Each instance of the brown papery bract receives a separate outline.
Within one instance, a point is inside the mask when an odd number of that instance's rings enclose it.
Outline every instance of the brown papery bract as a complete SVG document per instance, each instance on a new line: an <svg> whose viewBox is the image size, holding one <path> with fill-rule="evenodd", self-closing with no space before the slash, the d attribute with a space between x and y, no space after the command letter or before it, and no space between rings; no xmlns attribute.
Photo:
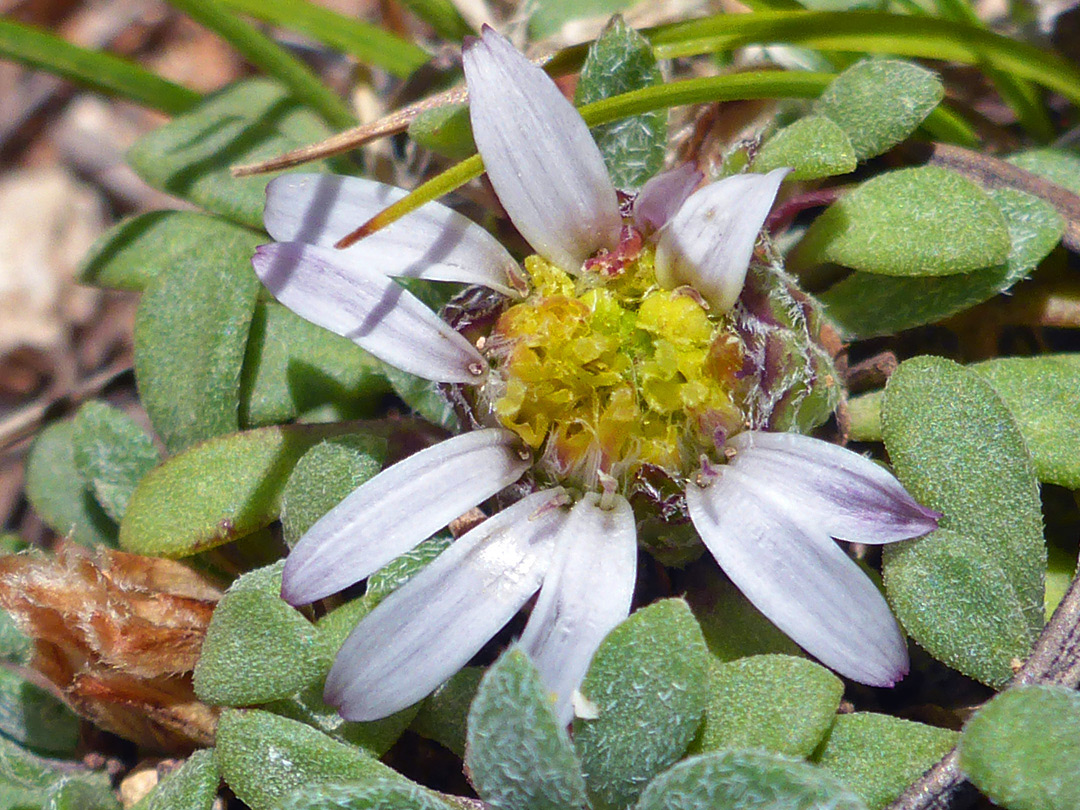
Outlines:
<svg viewBox="0 0 1080 810"><path fill-rule="evenodd" d="M62 543L53 556L34 551L0 558L0 604L36 644L31 666L54 684L73 709L99 726L146 747L171 752L212 745L218 710L201 703L194 694L191 677L209 622L221 592L180 562Z"/></svg>

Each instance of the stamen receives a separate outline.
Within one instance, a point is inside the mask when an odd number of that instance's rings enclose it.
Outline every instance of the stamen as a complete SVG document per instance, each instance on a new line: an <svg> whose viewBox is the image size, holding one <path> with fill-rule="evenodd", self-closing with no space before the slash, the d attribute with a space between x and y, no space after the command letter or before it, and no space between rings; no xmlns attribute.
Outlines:
<svg viewBox="0 0 1080 810"><path fill-rule="evenodd" d="M599 503L599 508L605 511L609 511L614 508L617 491L618 482L614 477L602 471L598 471L598 478L601 488L601 495Z"/></svg>

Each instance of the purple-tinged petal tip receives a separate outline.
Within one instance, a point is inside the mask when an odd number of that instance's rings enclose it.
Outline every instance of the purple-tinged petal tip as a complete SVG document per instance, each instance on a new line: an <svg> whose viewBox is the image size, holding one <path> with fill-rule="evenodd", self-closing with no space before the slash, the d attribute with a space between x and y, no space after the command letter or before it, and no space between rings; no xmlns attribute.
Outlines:
<svg viewBox="0 0 1080 810"><path fill-rule="evenodd" d="M728 446L737 452L731 464L742 474L769 486L777 497L783 497L797 510L811 518L830 536L853 542L881 544L922 536L935 530L942 515L918 503L892 474L868 458L834 444L796 433L746 431L729 441Z"/></svg>
<svg viewBox="0 0 1080 810"><path fill-rule="evenodd" d="M692 483L685 492L691 520L709 551L744 595L784 633L830 668L858 682L878 686L896 683L908 670L907 644L886 602L872 582L812 518L757 477L744 476L736 464L730 464L705 488Z"/></svg>

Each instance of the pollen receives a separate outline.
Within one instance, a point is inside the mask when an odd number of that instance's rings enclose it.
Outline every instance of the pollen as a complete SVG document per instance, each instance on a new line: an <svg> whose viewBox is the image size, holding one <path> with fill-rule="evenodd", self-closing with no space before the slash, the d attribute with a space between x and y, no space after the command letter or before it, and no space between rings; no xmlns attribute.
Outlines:
<svg viewBox="0 0 1080 810"><path fill-rule="evenodd" d="M727 314L713 315L693 289L662 290L655 278L653 248L637 244L633 256L586 266L581 276L574 277L536 255L524 261L532 293L501 314L483 347L492 369L479 395L497 421L520 437L537 454L536 472L556 483L592 489L612 480L624 493L635 474L646 464L684 481L697 468L700 454L718 455L727 436L739 431L746 417L741 407L744 347Z"/></svg>

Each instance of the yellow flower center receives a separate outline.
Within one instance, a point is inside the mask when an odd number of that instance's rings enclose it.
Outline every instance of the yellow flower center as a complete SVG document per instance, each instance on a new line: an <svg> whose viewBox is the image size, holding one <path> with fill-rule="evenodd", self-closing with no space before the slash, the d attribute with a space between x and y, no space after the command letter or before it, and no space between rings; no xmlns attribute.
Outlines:
<svg viewBox="0 0 1080 810"><path fill-rule="evenodd" d="M701 454L715 455L725 438L742 429L744 347L727 314L715 315L692 289L661 290L655 279L654 250L646 245L629 258L600 263L575 278L536 255L524 262L531 281L531 295L502 313L484 346L493 370L480 396L497 419L538 453L537 472L561 483L592 489L607 485L606 476L614 478L622 491L643 465L653 465L682 480L697 467Z"/></svg>

